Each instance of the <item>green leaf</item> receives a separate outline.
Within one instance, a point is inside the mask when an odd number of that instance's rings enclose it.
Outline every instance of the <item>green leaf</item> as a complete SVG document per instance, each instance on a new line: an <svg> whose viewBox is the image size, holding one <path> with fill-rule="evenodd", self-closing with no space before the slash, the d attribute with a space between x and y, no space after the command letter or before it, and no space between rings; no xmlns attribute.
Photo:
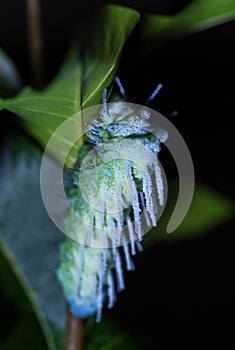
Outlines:
<svg viewBox="0 0 235 350"><path fill-rule="evenodd" d="M89 318L87 326L87 340L85 346L85 350L121 350L119 349L126 350L139 350L142 348L139 343L134 337L131 333L125 330L117 323L111 319L104 316L101 323L95 324L90 327L89 323L94 323L93 318Z"/></svg>
<svg viewBox="0 0 235 350"><path fill-rule="evenodd" d="M146 246L150 245L157 241L164 241L171 242L183 239L191 239L206 233L225 221L231 218L234 213L235 209L231 201L214 190L202 185L196 184L195 191L191 206L185 218L179 227L173 232L169 234L166 233L166 227L170 217L175 202L172 198L172 193L170 199L170 204L167 205L162 217L159 222L159 226L151 230L145 237L144 241ZM170 186L170 192L177 193L176 186Z"/></svg>
<svg viewBox="0 0 235 350"><path fill-rule="evenodd" d="M81 109L81 82L82 76L81 65L78 60L76 51L73 49L68 55L58 74L49 86L42 91L36 91L29 87L24 88L16 97L10 99L0 100L0 107L5 108L22 118L25 127L30 134L44 147L45 147L53 133L66 119ZM61 140L61 143L66 143L70 140ZM51 155L56 157L56 149L55 153Z"/></svg>
<svg viewBox="0 0 235 350"><path fill-rule="evenodd" d="M21 87L22 83L18 72L12 61L2 49L0 47L0 95L3 96L7 96L17 92Z"/></svg>
<svg viewBox="0 0 235 350"><path fill-rule="evenodd" d="M228 21L235 19L235 0L192 0L182 11L173 16L157 15L149 15L145 16L140 28L144 47L143 49L145 53L151 51L157 47L169 41L194 32L201 31Z"/></svg>
<svg viewBox="0 0 235 350"><path fill-rule="evenodd" d="M107 5L97 16L92 25L90 39L85 47L84 64L84 80L82 104L84 108L100 103L104 88L110 85L117 69L121 52L126 41L139 19L139 13L132 9L119 6Z"/></svg>
<svg viewBox="0 0 235 350"><path fill-rule="evenodd" d="M1 187L0 210L1 214L0 221L0 250L22 288L29 301L31 306L39 321L47 342L48 350L55 350L62 349L64 327L65 323L65 304L62 292L56 278L54 271L58 264L58 249L57 245L63 236L56 228L50 219L44 207L41 196L39 182L41 154L35 147L25 140L22 142L18 137L14 136L14 142L8 143L1 153L0 171L1 173L0 183ZM17 156L13 153L17 147Z"/></svg>
<svg viewBox="0 0 235 350"><path fill-rule="evenodd" d="M97 27L92 36L92 40L88 42L83 55L83 62L79 57L77 50L73 49L69 54L56 77L48 87L42 91L35 91L27 86L19 95L14 98L4 100L0 98L0 109L5 108L14 113L22 119L27 130L41 144L44 149L48 141L56 129L67 119L83 108L100 103L102 97L103 89L111 83L118 65L118 60L125 41L136 23L139 17L136 11L123 7L113 5L109 5L104 7L103 11L96 20ZM78 146L75 144L70 163L74 162ZM69 139L63 138L59 140L61 145L70 143ZM58 152L57 148L50 151L54 157L57 158ZM81 128L82 121L77 121Z"/></svg>

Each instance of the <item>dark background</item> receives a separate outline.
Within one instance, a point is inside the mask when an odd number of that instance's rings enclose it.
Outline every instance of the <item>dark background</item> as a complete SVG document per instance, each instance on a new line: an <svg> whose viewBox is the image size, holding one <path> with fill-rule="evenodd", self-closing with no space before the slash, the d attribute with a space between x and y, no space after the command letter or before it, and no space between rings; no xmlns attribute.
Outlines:
<svg viewBox="0 0 235 350"><path fill-rule="evenodd" d="M234 245L234 220L230 220L196 239L183 241L176 243L159 244L134 259L137 268L135 272L126 274L127 289L118 296L118 302L108 314L113 315L127 328L136 333L147 349L211 349L215 347L225 349L235 348L234 322L235 302L234 268L235 264ZM151 107L166 115L176 109L180 114L176 117L172 117L172 121L181 133L190 149L194 163L197 183L201 182L217 190L233 201L235 193L234 150L235 56L235 22L230 22L199 33L194 34L165 45L143 60L129 60L128 50L136 50L135 41L130 38L125 48L120 65L119 74L130 100L137 103L143 103L159 81L165 86ZM42 6L46 77L45 83L49 82L56 72L68 49L78 22L83 18L91 20L94 7L103 1L50 1L42 0ZM1 46L13 58L21 73L25 83L30 83L31 79L29 67L25 9L23 2L10 0L1 0L0 29ZM174 14L190 1L162 1L115 1L114 3L133 6L143 14L148 13Z"/></svg>

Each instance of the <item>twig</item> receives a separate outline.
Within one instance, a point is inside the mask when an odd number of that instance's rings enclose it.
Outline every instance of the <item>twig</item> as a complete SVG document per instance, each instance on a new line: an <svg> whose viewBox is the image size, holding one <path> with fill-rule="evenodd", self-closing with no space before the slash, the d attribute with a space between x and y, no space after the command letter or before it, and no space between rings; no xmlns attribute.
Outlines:
<svg viewBox="0 0 235 350"><path fill-rule="evenodd" d="M84 338L84 319L78 318L71 313L70 310L69 306L67 304L66 319L67 317L66 334L66 341L65 350L83 350Z"/></svg>
<svg viewBox="0 0 235 350"><path fill-rule="evenodd" d="M28 33L30 61L32 76L33 85L36 87L41 87L43 83L44 79L43 58L43 41L42 37L41 18L40 0L26 0L27 10Z"/></svg>

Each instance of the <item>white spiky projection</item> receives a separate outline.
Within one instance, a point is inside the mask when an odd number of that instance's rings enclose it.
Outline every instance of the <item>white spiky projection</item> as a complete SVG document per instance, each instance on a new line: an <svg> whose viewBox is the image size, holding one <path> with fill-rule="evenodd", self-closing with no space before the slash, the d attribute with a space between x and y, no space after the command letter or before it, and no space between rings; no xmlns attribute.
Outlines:
<svg viewBox="0 0 235 350"><path fill-rule="evenodd" d="M86 126L85 132L87 136L87 140L78 152L78 159L73 169L70 169L71 182L67 187L66 192L70 205L79 220L74 220L69 212L65 219L65 227L69 237L62 244L60 250L61 261L57 271L57 275L64 291L65 298L71 307L71 311L78 317L85 318L95 313L97 321L101 320L103 304L107 301L108 308L112 307L116 299L116 290L121 292L125 287L123 275L122 258L123 256L127 270L134 270L134 265L131 256L142 250L143 225L150 227L157 225L157 207L164 204L164 186L161 171L158 160L158 154L160 150L160 144L167 139L167 133L161 129L152 133L149 123L149 112L144 108L138 112L130 109L122 102L113 103L109 107L106 103L106 91L104 91L103 108L97 120L92 119ZM86 244L79 243L79 235L82 231L83 236L87 237ZM99 241L105 244L97 247L93 245L97 240L97 235Z"/></svg>

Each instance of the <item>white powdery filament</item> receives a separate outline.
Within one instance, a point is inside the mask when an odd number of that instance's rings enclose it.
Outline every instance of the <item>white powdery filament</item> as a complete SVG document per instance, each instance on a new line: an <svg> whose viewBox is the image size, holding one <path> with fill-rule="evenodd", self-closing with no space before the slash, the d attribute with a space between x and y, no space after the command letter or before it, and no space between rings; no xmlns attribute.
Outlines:
<svg viewBox="0 0 235 350"><path fill-rule="evenodd" d="M135 269L133 262L130 255L129 247L126 243L124 246L123 244L123 249L125 257L126 263L126 267L127 271L131 271Z"/></svg>
<svg viewBox="0 0 235 350"><path fill-rule="evenodd" d="M93 235L94 233L95 235L95 216L93 211L91 211L90 216L90 221L89 223L91 227L91 229L87 230L86 237L86 245L90 246L92 241Z"/></svg>
<svg viewBox="0 0 235 350"><path fill-rule="evenodd" d="M96 299L97 307L96 321L99 322L100 322L102 316L103 302L103 278L105 274L104 263L104 258L103 253L101 253L99 259L99 264L98 277L97 275L98 280L97 291L97 295Z"/></svg>
<svg viewBox="0 0 235 350"><path fill-rule="evenodd" d="M148 171L144 171L143 182L143 190L145 197L146 205L146 209L150 215L150 217L152 221L153 226L156 226L156 216L155 216L153 203L152 196L152 183L150 175Z"/></svg>
<svg viewBox="0 0 235 350"><path fill-rule="evenodd" d="M151 225L148 213L145 209L146 209L144 197L143 192L140 192L140 195L141 205L143 209L144 214L147 226L150 227Z"/></svg>
<svg viewBox="0 0 235 350"><path fill-rule="evenodd" d="M94 286L92 293L92 300L95 300L97 296L97 273L95 272L93 272L92 276L92 280L91 285Z"/></svg>
<svg viewBox="0 0 235 350"><path fill-rule="evenodd" d="M117 288L118 292L119 292L125 288L123 273L122 266L121 258L119 253L117 249L118 248L113 248L113 256L115 267L116 272Z"/></svg>
<svg viewBox="0 0 235 350"><path fill-rule="evenodd" d="M113 277L111 272L109 272L107 276L107 282L108 292L107 290L108 296L108 308L112 308L116 300L116 298L115 287Z"/></svg>
<svg viewBox="0 0 235 350"><path fill-rule="evenodd" d="M108 227L112 229L111 244L114 251L114 249L117 245L118 247L118 238L120 238L116 236L119 236L119 232L118 234L116 224L113 219L113 218L110 219L108 219Z"/></svg>
<svg viewBox="0 0 235 350"><path fill-rule="evenodd" d="M111 228L113 233L111 238L111 242L113 250L114 252L115 247L119 245L120 239L120 235L122 234L118 231L117 226L113 219L112 219L108 221L108 227L110 227Z"/></svg>
<svg viewBox="0 0 235 350"><path fill-rule="evenodd" d="M105 201L103 200L101 200L100 207L100 214L101 224L101 228L103 231L105 224Z"/></svg>
<svg viewBox="0 0 235 350"><path fill-rule="evenodd" d="M163 182L161 169L158 163L158 161L156 161L154 165L155 174L156 184L158 195L159 203L162 207L164 203L164 186Z"/></svg>
<svg viewBox="0 0 235 350"><path fill-rule="evenodd" d="M128 164L125 164L125 174L131 191L133 196L133 199L132 204L134 213L135 225L136 232L138 236L138 239L141 240L142 238L142 234L140 218L140 209L138 197L138 193L136 189L134 180L132 175L131 168Z"/></svg>
<svg viewBox="0 0 235 350"><path fill-rule="evenodd" d="M136 240L136 243L135 241L138 251L141 252L143 251L143 247L140 241Z"/></svg>
<svg viewBox="0 0 235 350"><path fill-rule="evenodd" d="M123 222L123 216L122 199L121 188L120 184L117 184L116 191L115 196L116 194L117 211L118 209L117 218L118 236L117 241L118 246L120 243L122 230Z"/></svg>
<svg viewBox="0 0 235 350"><path fill-rule="evenodd" d="M108 249L104 249L102 255L102 267L103 275L105 275L108 269Z"/></svg>
<svg viewBox="0 0 235 350"><path fill-rule="evenodd" d="M134 255L136 254L135 243L134 231L133 228L131 220L129 216L127 218L127 223L129 235L131 247L131 254Z"/></svg>
<svg viewBox="0 0 235 350"><path fill-rule="evenodd" d="M77 278L76 285L74 289L76 294L75 297L77 299L79 295L80 285L81 279L82 279L84 263L85 251L85 246L83 245L81 245L79 250L77 251L75 259L79 261L78 265Z"/></svg>

